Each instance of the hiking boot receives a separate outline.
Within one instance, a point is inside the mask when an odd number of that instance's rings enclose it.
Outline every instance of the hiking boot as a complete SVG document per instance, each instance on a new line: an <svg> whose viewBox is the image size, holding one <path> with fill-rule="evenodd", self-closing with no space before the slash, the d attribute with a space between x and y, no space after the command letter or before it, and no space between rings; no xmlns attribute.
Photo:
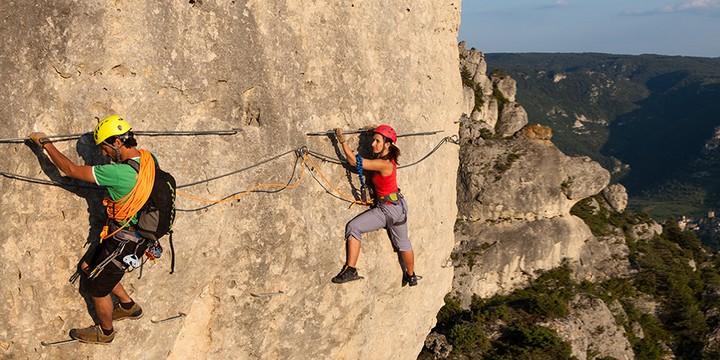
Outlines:
<svg viewBox="0 0 720 360"><path fill-rule="evenodd" d="M143 316L143 312L141 307L135 302L132 307L127 310L122 307L120 303L117 303L114 308L112 314L112 321L118 321L126 319L134 320L138 320Z"/></svg>
<svg viewBox="0 0 720 360"><path fill-rule="evenodd" d="M410 285L408 286L416 286L418 283L418 279L422 277L419 277L415 274L410 275L405 272L403 273L402 286Z"/></svg>
<svg viewBox="0 0 720 360"><path fill-rule="evenodd" d="M103 331L99 325L89 327L80 329L71 329L69 335L72 338L84 343L97 344L109 344L113 341L115 334L115 330L109 335L105 335Z"/></svg>
<svg viewBox="0 0 720 360"><path fill-rule="evenodd" d="M333 277L331 281L338 284L347 282L363 278L358 275L357 269L349 266L345 265L337 275Z"/></svg>

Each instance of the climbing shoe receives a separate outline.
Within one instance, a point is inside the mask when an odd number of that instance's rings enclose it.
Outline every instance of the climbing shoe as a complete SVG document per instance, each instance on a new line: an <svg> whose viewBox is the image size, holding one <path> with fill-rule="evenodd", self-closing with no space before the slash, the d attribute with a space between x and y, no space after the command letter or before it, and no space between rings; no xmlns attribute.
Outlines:
<svg viewBox="0 0 720 360"><path fill-rule="evenodd" d="M420 277L415 274L410 275L405 272L403 273L402 286L410 285L408 286L416 286Z"/></svg>
<svg viewBox="0 0 720 360"><path fill-rule="evenodd" d="M117 303L114 308L112 313L112 317L113 321L118 321L126 319L135 320L140 319L143 315L143 311L141 307L135 302L130 309L126 309L122 307L120 303Z"/></svg>
<svg viewBox="0 0 720 360"><path fill-rule="evenodd" d="M100 325L97 325L89 327L80 329L71 329L69 335L73 339L77 340L84 343L97 344L108 344L112 342L115 335L115 331L114 331L108 335L105 335Z"/></svg>
<svg viewBox="0 0 720 360"><path fill-rule="evenodd" d="M333 277L331 281L338 284L347 282L363 278L358 275L357 269L349 266L345 265L337 275Z"/></svg>

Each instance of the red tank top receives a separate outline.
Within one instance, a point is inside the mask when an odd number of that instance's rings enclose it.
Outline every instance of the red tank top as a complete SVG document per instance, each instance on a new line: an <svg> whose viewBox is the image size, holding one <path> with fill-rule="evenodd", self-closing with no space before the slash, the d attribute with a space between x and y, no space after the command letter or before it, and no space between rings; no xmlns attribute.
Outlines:
<svg viewBox="0 0 720 360"><path fill-rule="evenodd" d="M392 173L388 176L383 176L378 172L373 172L371 179L372 183L374 186L377 197L382 197L398 191L397 180L396 176L397 174L397 165L393 160L392 162L393 168Z"/></svg>

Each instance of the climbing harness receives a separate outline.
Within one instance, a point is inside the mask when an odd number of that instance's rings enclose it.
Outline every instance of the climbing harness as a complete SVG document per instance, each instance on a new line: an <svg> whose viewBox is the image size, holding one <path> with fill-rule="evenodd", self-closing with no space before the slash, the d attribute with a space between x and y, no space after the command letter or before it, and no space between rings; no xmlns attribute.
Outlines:
<svg viewBox="0 0 720 360"><path fill-rule="evenodd" d="M403 197L399 190L397 191L399 192L394 192L386 195L384 196L378 197L378 203L384 203L389 202L395 204Z"/></svg>
<svg viewBox="0 0 720 360"><path fill-rule="evenodd" d="M88 277L92 279L97 278L111 262L117 267L130 272L143 265L138 255L138 250L147 240L134 228L128 228L131 221L140 210L144 208L151 194L155 182L156 166L153 156L148 151L141 149L137 180L132 190L116 202L108 198L103 200L109 221L103 226L100 236L101 243L106 239L111 237L118 242L112 252L92 270ZM135 249L133 253L125 255L120 263L117 258L123 254L125 249L130 243L134 243ZM110 225L117 227L110 233ZM71 282L75 281L72 276Z"/></svg>
<svg viewBox="0 0 720 360"><path fill-rule="evenodd" d="M118 229L114 231L113 241L117 242L115 248L105 259L95 266L93 270L88 275L88 279L96 279L108 265L112 264L116 266L117 268L126 270L130 272L142 265L138 256L138 251L147 240L134 231L131 231ZM131 243L135 245L135 250L122 258L122 262L117 259L122 254L123 254L127 246L132 246ZM72 276L70 282L74 282L77 276Z"/></svg>

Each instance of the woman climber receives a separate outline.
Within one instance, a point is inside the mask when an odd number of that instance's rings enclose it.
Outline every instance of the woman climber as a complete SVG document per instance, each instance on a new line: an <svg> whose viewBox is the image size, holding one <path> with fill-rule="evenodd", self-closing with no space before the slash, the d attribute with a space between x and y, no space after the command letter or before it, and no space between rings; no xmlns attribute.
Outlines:
<svg viewBox="0 0 720 360"><path fill-rule="evenodd" d="M375 191L375 199L374 206L357 216L347 223L345 231L346 249L346 261L340 272L332 279L332 283L341 283L361 279L357 272L356 265L360 251L360 242L363 234L383 228L387 230L394 249L399 252L403 273L402 286L408 285L413 286L417 285L418 277L414 272L414 254L408 237L407 218L407 204L397 185L397 160L400 155L400 151L394 144L397 140L396 132L391 126L382 124L373 130L373 138L371 146L373 159L363 159L360 155L356 156L346 143L341 129L335 129L335 137L341 146L350 166L357 167L359 162L363 169L371 172L370 179Z"/></svg>

